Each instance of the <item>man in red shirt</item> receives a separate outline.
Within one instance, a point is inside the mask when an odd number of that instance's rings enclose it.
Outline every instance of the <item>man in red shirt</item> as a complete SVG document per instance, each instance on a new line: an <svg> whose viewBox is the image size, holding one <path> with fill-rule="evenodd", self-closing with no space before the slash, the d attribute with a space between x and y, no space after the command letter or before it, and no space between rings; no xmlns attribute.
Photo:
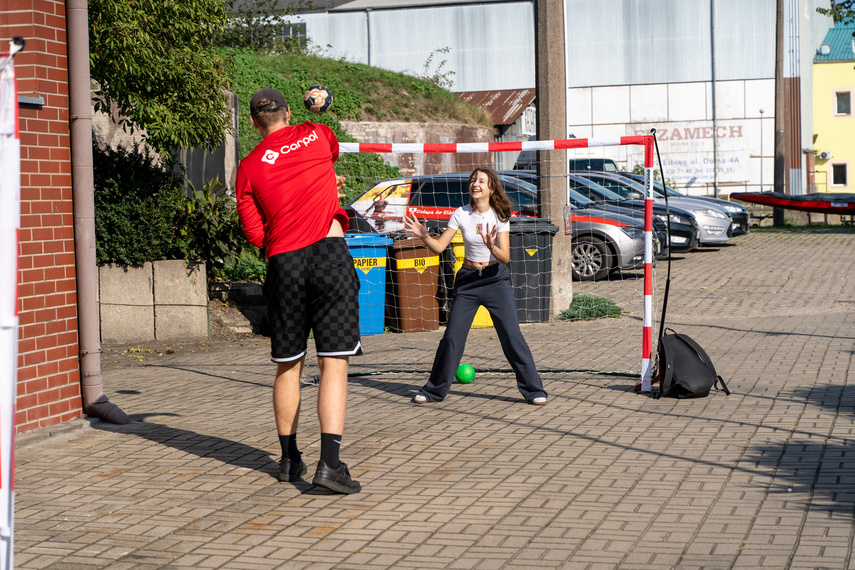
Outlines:
<svg viewBox="0 0 855 570"><path fill-rule="evenodd" d="M276 89L266 88L255 93L250 101L251 121L264 139L240 163L237 174L237 208L245 234L252 244L265 249L268 262L267 282L268 316L271 327L271 359L278 364L273 396L275 417L282 451L278 477L280 481L295 481L308 471L296 444L300 405L300 381L309 332L313 331L321 376L319 384L318 413L321 430L321 456L312 483L340 493L355 493L361 490L359 483L351 478L347 466L338 459L346 412L348 356L362 354L359 332L358 302L359 280L343 236L348 227L348 218L338 201L343 179L336 176L333 166L338 157L339 143L329 126L309 122L289 127L291 113L284 96Z"/></svg>

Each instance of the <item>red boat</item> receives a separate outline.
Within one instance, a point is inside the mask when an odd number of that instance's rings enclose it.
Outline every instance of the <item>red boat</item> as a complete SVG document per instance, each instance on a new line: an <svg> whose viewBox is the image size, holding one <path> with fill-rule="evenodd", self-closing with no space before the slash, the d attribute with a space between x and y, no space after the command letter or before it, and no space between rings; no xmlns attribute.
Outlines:
<svg viewBox="0 0 855 570"><path fill-rule="evenodd" d="M850 215L855 214L855 193L816 193L801 195L791 195L775 192L736 192L729 195L733 199L775 207L816 213Z"/></svg>

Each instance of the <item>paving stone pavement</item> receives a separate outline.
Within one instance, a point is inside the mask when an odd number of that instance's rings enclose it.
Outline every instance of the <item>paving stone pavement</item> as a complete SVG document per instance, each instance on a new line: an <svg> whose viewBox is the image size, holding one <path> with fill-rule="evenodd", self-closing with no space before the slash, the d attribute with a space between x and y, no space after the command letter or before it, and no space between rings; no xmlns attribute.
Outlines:
<svg viewBox="0 0 855 570"><path fill-rule="evenodd" d="M272 366L264 337L140 347L104 347L104 385L108 396L136 421L125 427L84 420L20 436L16 461L15 561L17 568L503 568L855 568L855 386L855 231L840 228L805 231L761 230L733 240L732 245L685 254L673 262L667 325L696 339L708 352L733 393L694 400L654 399L632 390L640 364L640 315L630 310L610 327L597 322L525 324L524 331L542 370L551 401L544 407L525 405L508 374L480 372L472 384L455 387L444 402L423 407L409 402L426 377L412 372L429 368L441 331L365 337L367 356L354 363L342 456L364 489L352 496L333 495L304 481L289 484L276 482L278 450L271 410ZM319 449L315 386L304 385L299 441L312 476ZM505 365L492 329L472 330L465 359L481 370ZM577 284L575 289L631 303L620 283ZM661 294L665 264L657 266L657 294ZM305 378L318 372L310 354Z"/></svg>

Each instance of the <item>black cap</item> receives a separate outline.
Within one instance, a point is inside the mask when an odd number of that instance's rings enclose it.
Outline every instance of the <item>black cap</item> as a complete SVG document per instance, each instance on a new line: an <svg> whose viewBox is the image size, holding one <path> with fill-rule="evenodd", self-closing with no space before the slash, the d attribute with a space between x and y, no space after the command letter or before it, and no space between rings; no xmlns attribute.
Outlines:
<svg viewBox="0 0 855 570"><path fill-rule="evenodd" d="M280 91L272 88L264 88L255 92L251 98L250 107L251 116L256 117L261 111L271 110L279 108L288 108L288 104ZM266 99L274 102L259 107L259 102Z"/></svg>

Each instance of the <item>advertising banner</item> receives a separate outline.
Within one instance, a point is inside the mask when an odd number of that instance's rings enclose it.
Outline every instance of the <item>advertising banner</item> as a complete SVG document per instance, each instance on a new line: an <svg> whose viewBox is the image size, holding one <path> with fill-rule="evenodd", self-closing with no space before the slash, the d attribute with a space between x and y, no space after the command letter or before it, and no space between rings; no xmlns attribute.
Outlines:
<svg viewBox="0 0 855 570"><path fill-rule="evenodd" d="M656 136L661 155L665 179L674 182L677 187L683 187L695 184L712 184L716 178L719 183L740 182L749 182L750 173L747 126L743 120L720 120L713 125L713 121L675 122L652 125L633 124L627 127L628 134L635 135L649 134L651 128L656 128Z"/></svg>

